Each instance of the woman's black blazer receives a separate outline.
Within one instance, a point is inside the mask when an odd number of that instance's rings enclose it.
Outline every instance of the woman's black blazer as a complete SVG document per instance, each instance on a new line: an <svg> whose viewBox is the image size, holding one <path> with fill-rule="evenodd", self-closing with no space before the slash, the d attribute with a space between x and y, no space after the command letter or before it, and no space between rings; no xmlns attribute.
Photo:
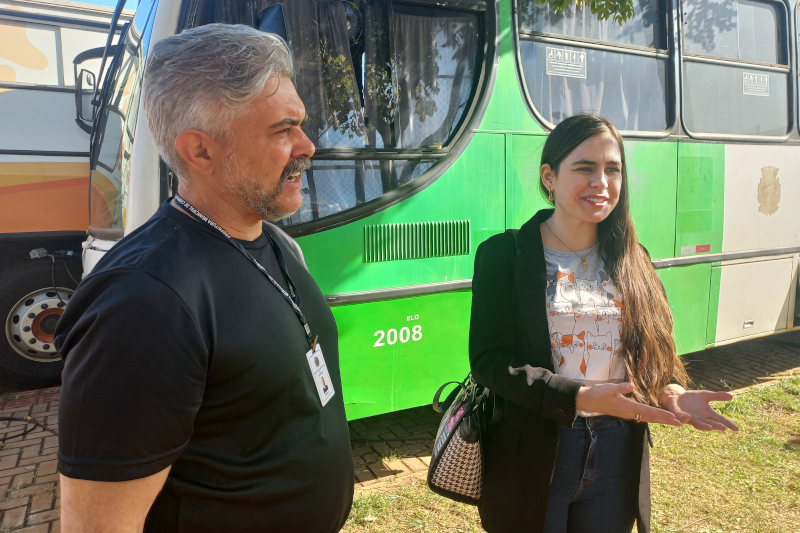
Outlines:
<svg viewBox="0 0 800 533"><path fill-rule="evenodd" d="M508 232L491 237L478 247L475 262L469 343L469 356L473 378L506 400L500 424L488 426L483 439L485 466L483 495L479 507L483 527L488 533L509 532L542 532L558 442L557 429L559 425L571 426L576 416L576 398L580 386L576 381L554 374L546 309L546 264L539 225L554 213L551 209L540 211L520 228L516 244L513 235ZM649 532L650 510L648 433L646 424L638 424L633 427L636 445L633 460L640 465L637 524L639 533Z"/></svg>

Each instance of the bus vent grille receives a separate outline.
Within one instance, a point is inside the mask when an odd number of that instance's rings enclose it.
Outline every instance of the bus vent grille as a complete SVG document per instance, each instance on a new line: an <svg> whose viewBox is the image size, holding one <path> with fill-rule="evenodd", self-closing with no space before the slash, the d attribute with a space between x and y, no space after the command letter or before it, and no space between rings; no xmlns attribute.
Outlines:
<svg viewBox="0 0 800 533"><path fill-rule="evenodd" d="M451 221L369 225L364 227L365 247L364 262L369 263L465 255L470 254L470 220L457 220Z"/></svg>

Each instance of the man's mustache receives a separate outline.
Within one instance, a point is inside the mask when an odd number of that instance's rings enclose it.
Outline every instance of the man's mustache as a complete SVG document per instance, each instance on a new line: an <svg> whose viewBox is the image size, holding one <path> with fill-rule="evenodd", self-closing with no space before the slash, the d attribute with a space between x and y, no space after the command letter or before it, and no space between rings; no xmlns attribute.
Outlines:
<svg viewBox="0 0 800 533"><path fill-rule="evenodd" d="M309 158L298 158L296 159L292 159L286 167L282 176L281 182L285 182L291 175L296 174L301 174L307 170L312 166L311 162Z"/></svg>

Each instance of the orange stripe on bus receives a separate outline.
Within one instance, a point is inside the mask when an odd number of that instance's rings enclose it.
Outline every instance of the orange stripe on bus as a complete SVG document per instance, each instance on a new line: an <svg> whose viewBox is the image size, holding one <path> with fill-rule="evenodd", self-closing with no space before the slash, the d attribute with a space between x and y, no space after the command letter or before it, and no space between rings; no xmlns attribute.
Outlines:
<svg viewBox="0 0 800 533"><path fill-rule="evenodd" d="M25 191L12 194L1 194L4 188L0 188L0 233L53 231L76 230L85 231L89 223L89 212L87 188L85 183L77 186L31 191Z"/></svg>
<svg viewBox="0 0 800 533"><path fill-rule="evenodd" d="M84 178L78 178L50 181L0 187L0 195L39 190L77 186L80 185L89 185L89 177Z"/></svg>

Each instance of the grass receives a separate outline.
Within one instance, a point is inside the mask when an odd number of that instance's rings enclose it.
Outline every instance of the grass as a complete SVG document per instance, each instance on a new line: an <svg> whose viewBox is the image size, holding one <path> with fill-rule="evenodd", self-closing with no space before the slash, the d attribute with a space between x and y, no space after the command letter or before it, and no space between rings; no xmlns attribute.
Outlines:
<svg viewBox="0 0 800 533"><path fill-rule="evenodd" d="M11 393L6 393L4 394L0 394L0 403L3 403L9 401L15 400L19 398L17 394Z"/></svg>
<svg viewBox="0 0 800 533"><path fill-rule="evenodd" d="M740 531L755 532L779 532L800 531L800 376L774 385L739 395L731 402L718 406L719 411L739 424L741 431L707 434L699 434L686 427L673 431L663 427L654 428L653 435L657 445L652 454L653 533L659 533L679 530L708 533Z"/></svg>
<svg viewBox="0 0 800 533"><path fill-rule="evenodd" d="M750 391L737 396L731 402L717 405L718 410L740 425L740 432L701 433L687 426L677 429L657 426L652 428L655 447L651 452L652 532L728 533L732 532L779 533L800 531L800 375L775 385ZM435 533L482 531L476 508L439 497L428 490L424 481L416 480L410 485L385 492L357 494L348 520L344 528L345 533L366 533L420 531Z"/></svg>
<svg viewBox="0 0 800 533"><path fill-rule="evenodd" d="M412 484L395 490L364 496L356 496L348 521L343 528L344 532L395 532L413 531L436 532L475 532L482 531L476 507L455 502L441 497L431 492L423 480L416 480Z"/></svg>

